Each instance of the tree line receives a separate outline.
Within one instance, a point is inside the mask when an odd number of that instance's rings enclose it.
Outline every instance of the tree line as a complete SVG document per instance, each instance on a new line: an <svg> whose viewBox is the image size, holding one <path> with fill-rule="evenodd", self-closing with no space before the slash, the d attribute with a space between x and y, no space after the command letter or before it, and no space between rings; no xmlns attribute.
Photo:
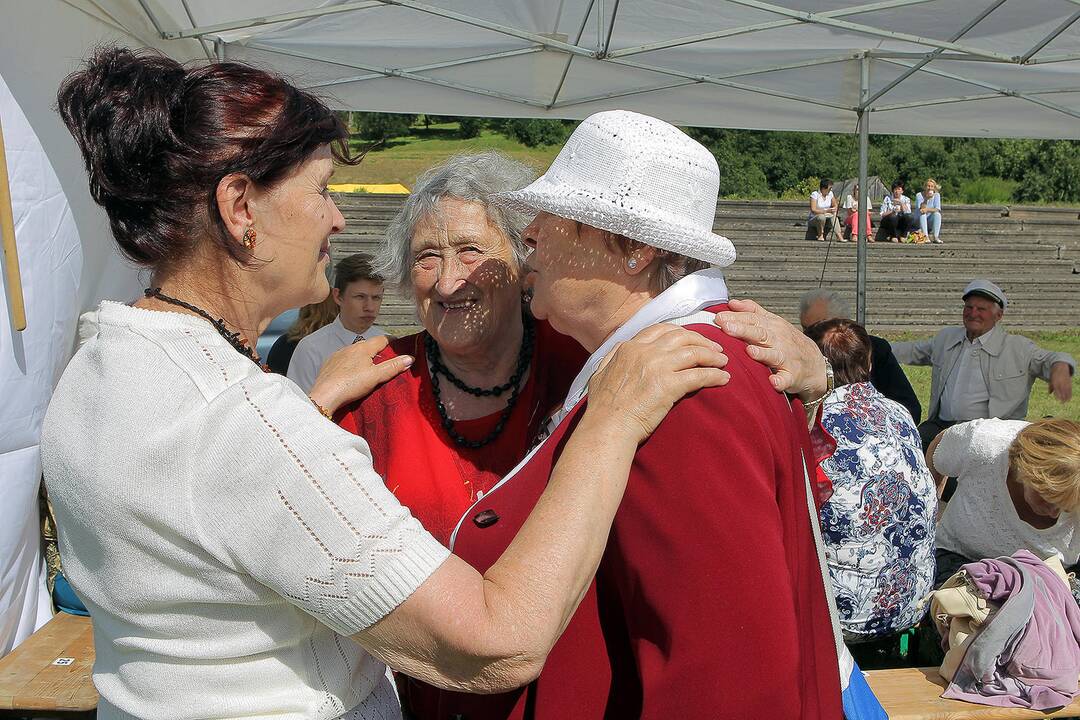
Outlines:
<svg viewBox="0 0 1080 720"><path fill-rule="evenodd" d="M938 181L945 201L961 203L1080 203L1080 141L1068 141L872 135L869 156L870 174L880 176L887 186L898 179L914 194L930 176ZM823 176L837 180L856 176L858 162L857 139L854 135L706 128L684 128L687 132L713 152L720 168L722 198L805 198ZM501 134L529 147L560 145L578 123L571 121L521 118L515 119L411 115L380 113L348 113L349 128L365 141L379 143L435 125L462 139L476 138L485 131Z"/></svg>

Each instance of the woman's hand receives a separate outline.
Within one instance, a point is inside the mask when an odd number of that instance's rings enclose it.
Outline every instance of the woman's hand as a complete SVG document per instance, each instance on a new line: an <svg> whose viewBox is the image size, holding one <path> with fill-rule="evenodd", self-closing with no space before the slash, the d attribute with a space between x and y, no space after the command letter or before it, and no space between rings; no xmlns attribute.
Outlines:
<svg viewBox="0 0 1080 720"><path fill-rule="evenodd" d="M725 385L731 376L722 369L727 363L727 358L718 344L700 334L674 325L661 323L644 329L632 339L618 345L605 359L589 384L588 414L616 423L640 444L651 434L678 400L688 394L704 388Z"/></svg>
<svg viewBox="0 0 1080 720"><path fill-rule="evenodd" d="M826 393L827 382L824 359L816 344L786 320L764 309L753 300L732 300L728 303L731 310L716 314L715 322L728 334L748 343L747 353L755 360L770 367L775 372L769 379L775 389L796 395L805 402L817 401Z"/></svg>
<svg viewBox="0 0 1080 720"><path fill-rule="evenodd" d="M388 338L382 336L354 343L333 353L322 366L309 395L318 405L332 413L345 404L367 396L378 386L410 367L414 358L407 355L402 355L378 364L373 363L373 357L388 345Z"/></svg>

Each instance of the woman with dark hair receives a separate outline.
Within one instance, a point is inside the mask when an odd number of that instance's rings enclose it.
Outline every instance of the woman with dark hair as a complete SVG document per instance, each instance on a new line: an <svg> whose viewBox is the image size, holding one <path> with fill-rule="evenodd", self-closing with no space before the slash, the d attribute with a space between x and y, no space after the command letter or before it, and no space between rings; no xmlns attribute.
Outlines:
<svg viewBox="0 0 1080 720"><path fill-rule="evenodd" d="M885 196L882 202L880 210L880 232L892 242L898 242L910 232L918 228L918 221L913 212L911 200L904 193L904 186L902 182L896 181L892 185L890 194Z"/></svg>
<svg viewBox="0 0 1080 720"><path fill-rule="evenodd" d="M819 190L812 192L810 198L810 213L808 219L808 230L816 232L817 241L823 241L832 231L836 220L837 206L837 200L832 191L833 182L827 178L823 178L819 184Z"/></svg>
<svg viewBox="0 0 1080 720"><path fill-rule="evenodd" d="M814 324L806 330L834 367L835 389L823 401L822 424L838 443L834 454L820 463L819 471L832 486L832 495L819 510L827 561L845 639L850 644L878 639L913 626L923 614L918 602L933 588L936 494L933 481L922 455L920 438L914 422L905 407L882 396L870 382L872 344L864 328L851 320L833 319Z"/></svg>
<svg viewBox="0 0 1080 720"><path fill-rule="evenodd" d="M407 355L373 366L370 358L387 344L384 338L358 343L331 355L307 396L288 379L263 371L252 348L262 328L281 311L325 298L329 239L345 222L326 189L335 161L352 162L345 129L324 104L272 74L231 62L187 69L164 56L104 47L63 83L58 96L59 111L83 153L93 198L104 207L120 250L151 272L152 285L134 306L102 302L98 334L73 357L55 391L44 424L41 452L68 577L94 618L99 717L202 718L246 717L395 718L401 713L383 663L443 687L483 693L520 686L534 678L587 588L599 561L637 447L683 394L726 382L718 346L678 327L651 328L623 346L590 386L590 405L540 501L510 548L483 575L447 551L399 504L373 471L367 445L323 417L409 366Z"/></svg>

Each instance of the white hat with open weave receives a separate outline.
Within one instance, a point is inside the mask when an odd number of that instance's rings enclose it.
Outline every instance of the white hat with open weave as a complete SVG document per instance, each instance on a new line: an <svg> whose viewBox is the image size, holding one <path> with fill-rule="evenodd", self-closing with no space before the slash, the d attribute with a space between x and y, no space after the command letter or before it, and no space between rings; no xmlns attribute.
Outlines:
<svg viewBox="0 0 1080 720"><path fill-rule="evenodd" d="M494 200L531 211L544 211L618 234L643 243L720 266L730 265L735 259L735 248L727 238L712 232L719 185L719 172L716 160L706 148L667 122L634 112L617 110L597 113L585 119L571 135L546 173L523 189L495 194Z"/></svg>

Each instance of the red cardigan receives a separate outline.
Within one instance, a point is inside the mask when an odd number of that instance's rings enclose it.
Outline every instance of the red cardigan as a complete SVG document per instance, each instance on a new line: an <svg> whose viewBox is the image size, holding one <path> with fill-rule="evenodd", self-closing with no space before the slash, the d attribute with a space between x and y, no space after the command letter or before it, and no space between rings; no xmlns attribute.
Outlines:
<svg viewBox="0 0 1080 720"><path fill-rule="evenodd" d="M652 436L639 448L597 577L567 629L554 648L539 679L527 688L493 697L441 692L438 720L639 718L674 719L767 717L835 720L842 717L839 673L824 588L811 531L801 458L814 468L802 407L793 408L768 383L769 370L746 356L744 344L708 324L691 328L721 343L730 359L731 382L722 388L704 390L679 402ZM521 469L468 510L458 529L453 550L483 572L494 563L515 535L543 491L567 437L581 416L583 401Z"/></svg>

